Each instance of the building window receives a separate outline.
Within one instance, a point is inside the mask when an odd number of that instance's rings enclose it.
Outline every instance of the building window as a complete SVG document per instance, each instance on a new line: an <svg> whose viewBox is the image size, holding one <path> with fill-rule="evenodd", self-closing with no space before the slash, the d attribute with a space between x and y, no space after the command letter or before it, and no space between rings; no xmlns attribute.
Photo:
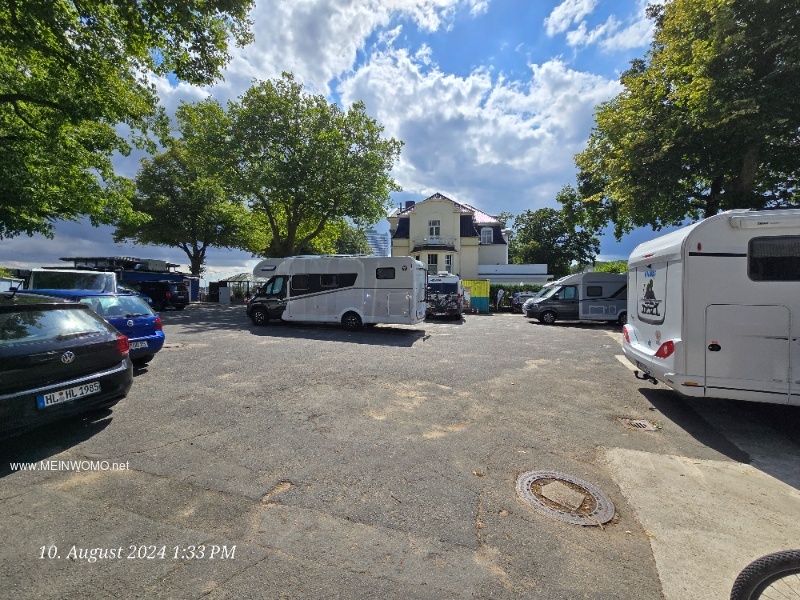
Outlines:
<svg viewBox="0 0 800 600"><path fill-rule="evenodd" d="M434 273L438 273L438 254L428 254L428 272Z"/></svg>
<svg viewBox="0 0 800 600"><path fill-rule="evenodd" d="M452 254L449 254L445 255L445 269L448 273L452 273L453 271L453 256Z"/></svg>
<svg viewBox="0 0 800 600"><path fill-rule="evenodd" d="M440 220L429 220L429 237L433 238L437 238L440 236L441 230L440 224Z"/></svg>
<svg viewBox="0 0 800 600"><path fill-rule="evenodd" d="M492 228L488 227L481 228L481 244L493 244L493 232Z"/></svg>

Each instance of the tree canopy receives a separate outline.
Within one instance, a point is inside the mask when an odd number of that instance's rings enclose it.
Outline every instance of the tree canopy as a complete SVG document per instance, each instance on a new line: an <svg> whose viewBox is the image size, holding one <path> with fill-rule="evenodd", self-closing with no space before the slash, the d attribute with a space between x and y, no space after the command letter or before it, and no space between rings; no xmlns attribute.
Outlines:
<svg viewBox="0 0 800 600"><path fill-rule="evenodd" d="M193 84L206 84L215 80L228 60L228 37L241 46L251 40L247 15L255 0L44 0L0 2L0 134L0 238L37 233L52 235L53 221L89 215L93 223L110 223L130 213L131 183L115 175L110 158L117 152L126 156L131 150L130 142L154 150L146 135L151 132L163 134L167 125L150 74L171 75Z"/></svg>
<svg viewBox="0 0 800 600"><path fill-rule="evenodd" d="M224 140L227 129L227 117L219 105L211 100L194 104L182 104L176 114L180 138L169 140L167 150L149 159L144 159L135 181L137 190L132 204L137 217L118 223L114 236L115 241L129 240L139 244L163 245L182 249L188 257L192 275L199 276L202 272L208 247L249 249L259 243L253 239L258 237L246 206L228 194L220 171L212 160L213 150Z"/></svg>
<svg viewBox="0 0 800 600"><path fill-rule="evenodd" d="M374 224L386 214L390 201L389 193L401 190L389 174L403 146L399 140L382 137L383 127L367 115L363 102L355 103L346 111L326 101L323 96L307 94L291 75L286 73L279 79L257 83L228 108L231 121L229 180L230 190L250 206L256 218L262 220L268 229L269 244L260 253L271 256L290 256L305 247L330 225L347 218L357 226Z"/></svg>
<svg viewBox="0 0 800 600"><path fill-rule="evenodd" d="M586 149L576 156L580 200L569 207L571 215L594 229L613 221L617 238L634 227L648 225L655 229L713 215L720 210L791 204L798 200L797 182L800 175L800 12L799 0L672 0L661 6L651 6L648 10L656 25L654 40L645 59L637 59L621 78L623 92L597 109L595 126Z"/></svg>
<svg viewBox="0 0 800 600"><path fill-rule="evenodd" d="M576 228L568 224L563 212L550 208L544 208L533 211L526 211L514 219L514 231L509 250L511 263L518 264L547 264L549 273L557 278L569 274L571 263L592 264L599 250L599 240L589 231ZM559 195L575 193L571 188L567 188Z"/></svg>

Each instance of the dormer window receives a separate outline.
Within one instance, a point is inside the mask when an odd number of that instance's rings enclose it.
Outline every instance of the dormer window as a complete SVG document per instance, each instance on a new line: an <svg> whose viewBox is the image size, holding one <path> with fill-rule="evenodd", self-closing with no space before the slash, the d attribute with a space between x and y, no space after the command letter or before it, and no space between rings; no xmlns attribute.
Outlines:
<svg viewBox="0 0 800 600"><path fill-rule="evenodd" d="M493 229L490 227L483 227L481 230L481 244L493 244Z"/></svg>

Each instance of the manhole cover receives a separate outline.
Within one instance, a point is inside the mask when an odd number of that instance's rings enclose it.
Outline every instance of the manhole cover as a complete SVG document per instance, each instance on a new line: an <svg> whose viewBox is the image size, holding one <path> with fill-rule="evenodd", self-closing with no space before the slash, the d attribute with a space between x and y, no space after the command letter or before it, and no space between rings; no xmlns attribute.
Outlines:
<svg viewBox="0 0 800 600"><path fill-rule="evenodd" d="M618 420L626 427L630 429L644 431L656 431L659 429L656 425L649 421L642 419L637 419L619 418Z"/></svg>
<svg viewBox="0 0 800 600"><path fill-rule="evenodd" d="M609 522L615 515L615 508L610 498L595 486L578 478L563 473L552 471L532 471L520 475L516 483L516 490L521 499L532 506L535 510L567 523L585 526L597 526Z"/></svg>

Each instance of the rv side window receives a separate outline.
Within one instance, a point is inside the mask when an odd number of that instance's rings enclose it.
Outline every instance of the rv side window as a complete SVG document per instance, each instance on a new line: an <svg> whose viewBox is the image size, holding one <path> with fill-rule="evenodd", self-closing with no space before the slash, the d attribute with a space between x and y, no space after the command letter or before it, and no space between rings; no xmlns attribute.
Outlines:
<svg viewBox="0 0 800 600"><path fill-rule="evenodd" d="M308 290L309 286L309 275L293 275L291 279L291 285L292 291L304 291Z"/></svg>
<svg viewBox="0 0 800 600"><path fill-rule="evenodd" d="M627 284L625 284L611 296L612 299L621 300L627 300Z"/></svg>
<svg viewBox="0 0 800 600"><path fill-rule="evenodd" d="M588 285L586 289L586 293L587 297L601 297L603 294L603 290L602 286L596 285Z"/></svg>
<svg viewBox="0 0 800 600"><path fill-rule="evenodd" d="M395 279L395 267L387 267L385 268L376 268L376 279Z"/></svg>
<svg viewBox="0 0 800 600"><path fill-rule="evenodd" d="M339 286L338 281L337 275L333 274L320 274L320 287L324 289L336 288Z"/></svg>
<svg viewBox="0 0 800 600"><path fill-rule="evenodd" d="M775 236L750 239L748 251L748 275L752 281L800 281L800 236Z"/></svg>

